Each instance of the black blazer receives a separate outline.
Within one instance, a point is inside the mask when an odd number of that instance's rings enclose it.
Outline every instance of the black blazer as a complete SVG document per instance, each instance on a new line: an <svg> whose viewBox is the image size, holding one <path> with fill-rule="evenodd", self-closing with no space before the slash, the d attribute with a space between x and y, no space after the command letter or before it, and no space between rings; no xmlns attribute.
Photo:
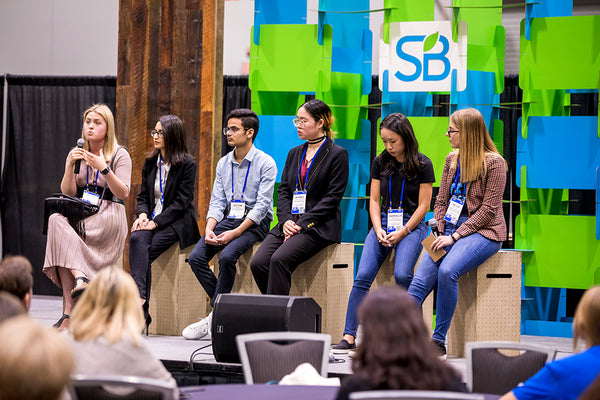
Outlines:
<svg viewBox="0 0 600 400"><path fill-rule="evenodd" d="M172 165L168 175L164 191L163 211L153 219L159 228L170 225L176 232L182 249L196 243L200 238L193 201L194 195L194 186L196 170L196 164L191 156L186 155L183 162L177 165ZM146 213L150 219L155 206L154 187L157 171L157 156L145 161L142 171L142 181L140 193L137 197L137 208L136 215Z"/></svg>
<svg viewBox="0 0 600 400"><path fill-rule="evenodd" d="M334 143L332 139L328 139L316 156L306 179L307 198L305 214L298 216L291 213L292 198L296 185L296 180L301 159L307 144L300 145L289 151L282 174L281 183L278 189L277 209L278 225L270 231L275 235L281 235L283 224L288 220L294 220L298 218L295 222L308 232L313 232L324 239L337 243L341 242L341 214L340 203L346 188L349 174L349 163L347 150Z"/></svg>

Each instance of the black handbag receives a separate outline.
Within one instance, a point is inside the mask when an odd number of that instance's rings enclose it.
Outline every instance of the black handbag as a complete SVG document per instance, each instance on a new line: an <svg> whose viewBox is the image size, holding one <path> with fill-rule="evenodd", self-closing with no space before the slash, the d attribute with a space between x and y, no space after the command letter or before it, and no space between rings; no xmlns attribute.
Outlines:
<svg viewBox="0 0 600 400"><path fill-rule="evenodd" d="M42 233L46 235L47 231L49 217L54 213L59 213L67 218L70 225L83 240L86 236L84 220L98 212L102 203L106 189L106 184L97 206L84 201L80 198L60 193L55 193L45 199L44 206L44 225ZM120 146L114 153L109 167L112 169L116 155L121 148Z"/></svg>
<svg viewBox="0 0 600 400"><path fill-rule="evenodd" d="M43 230L43 234L47 234L48 218L54 213L59 213L66 217L70 225L81 238L85 239L85 227L84 220L92 215L96 214L99 210L101 204L102 198L97 206L84 201L80 198L71 196L61 193L55 193L45 199L44 205L45 217L45 221Z"/></svg>

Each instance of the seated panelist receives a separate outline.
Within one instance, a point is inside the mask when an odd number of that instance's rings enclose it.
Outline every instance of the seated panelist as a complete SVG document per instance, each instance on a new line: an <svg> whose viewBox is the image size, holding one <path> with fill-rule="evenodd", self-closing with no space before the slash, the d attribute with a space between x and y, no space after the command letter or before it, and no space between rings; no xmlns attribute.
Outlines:
<svg viewBox="0 0 600 400"><path fill-rule="evenodd" d="M288 295L291 287L291 275L300 264L332 243L339 243L341 239L341 214L340 203L346 187L349 173L348 152L334 142L331 127L334 119L328 105L320 100L314 99L302 104L297 113L297 117L294 121L299 136L305 143L290 150L282 173L277 202L278 224L269 233L251 261L251 267L254 279L262 294Z"/></svg>
<svg viewBox="0 0 600 400"><path fill-rule="evenodd" d="M130 272L138 287L147 327L152 319L148 313L151 283L151 263L176 242L183 249L193 244L200 238L193 201L194 197L194 184L196 177L196 163L187 151L184 126L181 120L176 115L165 115L160 117L151 133L155 149L147 158L142 169L142 180L140 192L137 198L137 217L131 228L129 255Z"/></svg>
<svg viewBox="0 0 600 400"><path fill-rule="evenodd" d="M248 109L236 109L227 115L227 125L223 130L228 142L234 149L218 161L207 218L205 233L196 245L189 258L189 263L198 280L210 298L210 304L214 307L216 296L221 293L230 293L235 280L237 260L255 243L264 239L273 218L273 198L274 186L277 174L277 168L273 158L255 147L253 143L259 130L259 120L257 114ZM183 329L182 336L187 339L193 340L210 337L212 318L212 312L207 316ZM219 274L217 278L207 263L219 252Z"/></svg>

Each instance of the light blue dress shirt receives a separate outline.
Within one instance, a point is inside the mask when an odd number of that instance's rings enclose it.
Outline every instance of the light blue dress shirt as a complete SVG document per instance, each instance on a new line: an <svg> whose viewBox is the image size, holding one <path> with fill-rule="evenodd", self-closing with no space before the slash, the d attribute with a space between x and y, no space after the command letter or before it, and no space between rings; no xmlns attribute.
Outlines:
<svg viewBox="0 0 600 400"><path fill-rule="evenodd" d="M219 160L216 170L216 175L213 187L207 218L212 218L219 222L226 217L225 213L232 198L232 177L233 185L236 195L241 195L248 172L247 184L243 196L246 206L250 210L246 216L258 225L267 215L272 221L273 215L273 200L274 186L277 174L276 164L272 157L253 146L240 164L235 159L233 150Z"/></svg>

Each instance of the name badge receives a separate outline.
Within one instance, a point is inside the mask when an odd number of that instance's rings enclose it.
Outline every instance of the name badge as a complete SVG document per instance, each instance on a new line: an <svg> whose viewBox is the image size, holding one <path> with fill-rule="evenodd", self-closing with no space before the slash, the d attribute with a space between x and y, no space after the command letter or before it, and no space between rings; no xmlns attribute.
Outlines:
<svg viewBox="0 0 600 400"><path fill-rule="evenodd" d="M446 215L445 214L444 220L454 225L457 223L462 211L465 201L464 197L454 195L450 200Z"/></svg>
<svg viewBox="0 0 600 400"><path fill-rule="evenodd" d="M82 200L93 205L98 205L100 197L97 193L94 193L87 190L84 190L82 198Z"/></svg>
<svg viewBox="0 0 600 400"><path fill-rule="evenodd" d="M401 208L397 209L393 209L389 208L387 214L387 233L391 233L398 230L402 229L403 225L403 211Z"/></svg>
<svg viewBox="0 0 600 400"><path fill-rule="evenodd" d="M230 211L228 217L228 218L233 219L240 219L244 218L245 212L245 200L241 200L237 199L239 200L232 200L230 206Z"/></svg>
<svg viewBox="0 0 600 400"><path fill-rule="evenodd" d="M306 190L302 191L303 190L296 190L293 195L292 204L292 214L303 214L305 213L306 203Z"/></svg>

